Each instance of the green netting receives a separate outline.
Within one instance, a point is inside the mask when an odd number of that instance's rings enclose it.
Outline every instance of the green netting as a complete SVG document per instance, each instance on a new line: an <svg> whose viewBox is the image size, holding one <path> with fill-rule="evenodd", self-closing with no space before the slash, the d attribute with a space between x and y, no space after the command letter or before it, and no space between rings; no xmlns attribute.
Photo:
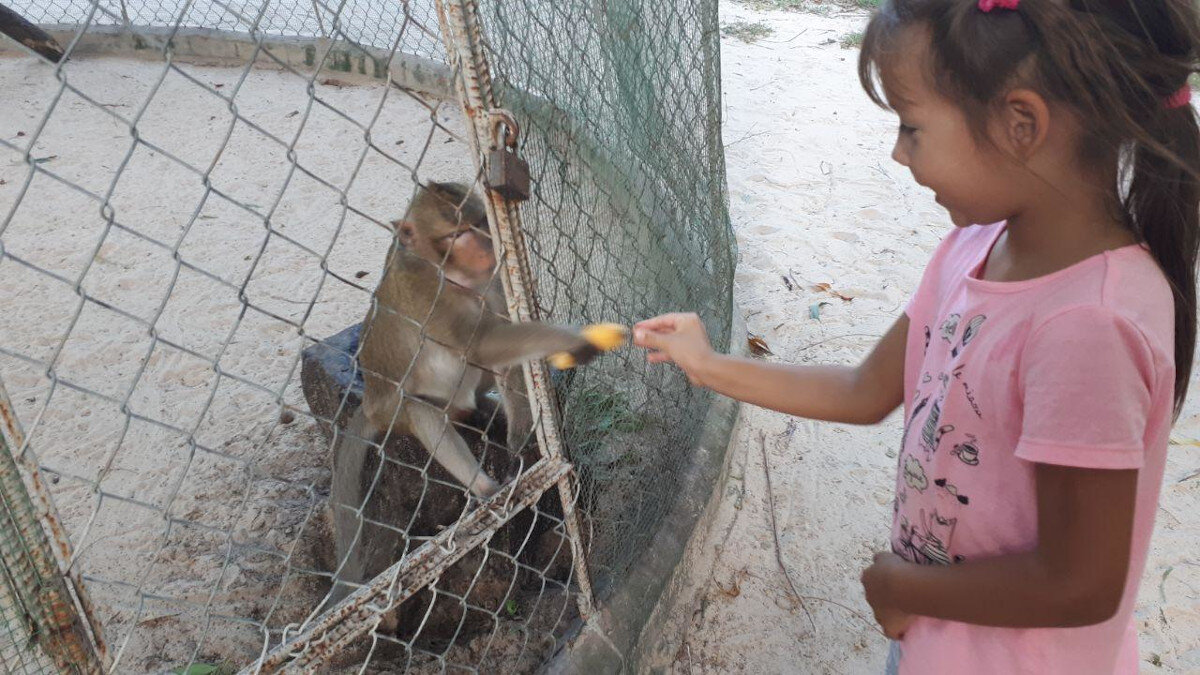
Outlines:
<svg viewBox="0 0 1200 675"><path fill-rule="evenodd" d="M696 311L704 318L718 350L726 347L730 324L734 246L728 222L723 152L720 134L719 40L716 0L664 3L647 0L588 1L508 0L479 3L498 103L513 110L524 126L522 152L531 165L536 193L522 208L523 225L530 239L539 306L544 315L563 322L631 321L668 311ZM675 369L645 366L640 353L628 352L564 378L560 388L568 452L583 476L583 506L592 535L588 557L600 593L622 574L644 548L676 494L678 474L688 465L710 398L692 387Z"/></svg>

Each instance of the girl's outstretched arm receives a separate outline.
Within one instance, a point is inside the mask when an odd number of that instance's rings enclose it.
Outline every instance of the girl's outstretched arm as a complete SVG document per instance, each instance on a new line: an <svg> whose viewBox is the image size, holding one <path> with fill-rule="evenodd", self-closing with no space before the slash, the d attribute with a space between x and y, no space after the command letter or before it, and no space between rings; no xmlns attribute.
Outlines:
<svg viewBox="0 0 1200 675"><path fill-rule="evenodd" d="M886 616L920 615L987 626L1008 627L1078 627L1104 622L1116 613L1123 593L1129 566L1138 471L1087 469L1037 464L1036 471L1038 522L1038 541L1036 550L947 566L915 565L890 553L880 554L862 577L869 603ZM904 621L894 632L903 632Z"/></svg>
<svg viewBox="0 0 1200 675"><path fill-rule="evenodd" d="M692 383L741 401L792 415L819 420L863 424L878 423L902 403L904 360L909 320L903 314L876 345L868 357L857 367L833 366L806 366L772 363L720 354L712 349L703 324L695 314L667 314L638 323L634 328L634 343L651 350L647 357L650 362L673 362L685 372Z"/></svg>

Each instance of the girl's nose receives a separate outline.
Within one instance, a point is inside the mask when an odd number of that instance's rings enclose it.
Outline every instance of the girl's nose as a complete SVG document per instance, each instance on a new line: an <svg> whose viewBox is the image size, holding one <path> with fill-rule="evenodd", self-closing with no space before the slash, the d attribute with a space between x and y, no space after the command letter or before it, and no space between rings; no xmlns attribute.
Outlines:
<svg viewBox="0 0 1200 675"><path fill-rule="evenodd" d="M898 138L894 145L891 156L894 161L903 166L908 167L909 165L909 160L908 153L901 139Z"/></svg>

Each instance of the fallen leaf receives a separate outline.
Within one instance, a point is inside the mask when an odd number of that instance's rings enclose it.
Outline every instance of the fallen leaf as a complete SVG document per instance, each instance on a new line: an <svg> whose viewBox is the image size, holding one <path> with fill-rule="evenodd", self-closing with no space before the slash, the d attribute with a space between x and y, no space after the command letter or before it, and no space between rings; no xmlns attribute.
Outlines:
<svg viewBox="0 0 1200 675"><path fill-rule="evenodd" d="M794 291L794 286L790 280L787 275L781 275L783 281L788 291Z"/></svg>
<svg viewBox="0 0 1200 675"><path fill-rule="evenodd" d="M8 182L4 179L0 179L0 185L6 185L7 183Z"/></svg>
<svg viewBox="0 0 1200 675"><path fill-rule="evenodd" d="M218 88L218 89L222 88L226 85L222 83L214 83L213 86L214 88Z"/></svg>
<svg viewBox="0 0 1200 675"><path fill-rule="evenodd" d="M740 585L736 577L728 588L724 586L719 582L715 582L715 584L718 588L726 597L735 598L740 595Z"/></svg>
<svg viewBox="0 0 1200 675"><path fill-rule="evenodd" d="M822 307L831 304L823 301L812 304L809 309L810 318L817 320L820 320L820 312Z"/></svg>
<svg viewBox="0 0 1200 675"><path fill-rule="evenodd" d="M845 295L833 289L830 283L817 283L812 288L813 290L828 293L846 302L852 301L854 297Z"/></svg>
<svg viewBox="0 0 1200 675"><path fill-rule="evenodd" d="M18 138L26 136L26 132L22 131L18 131L16 135Z"/></svg>
<svg viewBox="0 0 1200 675"><path fill-rule="evenodd" d="M763 338L756 335L750 334L748 338L748 346L752 355L757 356L773 355L773 353Z"/></svg>
<svg viewBox="0 0 1200 675"><path fill-rule="evenodd" d="M357 279L361 279L368 275L370 273L366 271L359 271L355 273L355 278Z"/></svg>
<svg viewBox="0 0 1200 675"><path fill-rule="evenodd" d="M292 118L298 115L299 111L298 110L294 110L284 116L287 118Z"/></svg>
<svg viewBox="0 0 1200 675"><path fill-rule="evenodd" d="M322 85L332 86L340 88L343 87L348 86L347 82L333 78L326 78L321 81Z"/></svg>

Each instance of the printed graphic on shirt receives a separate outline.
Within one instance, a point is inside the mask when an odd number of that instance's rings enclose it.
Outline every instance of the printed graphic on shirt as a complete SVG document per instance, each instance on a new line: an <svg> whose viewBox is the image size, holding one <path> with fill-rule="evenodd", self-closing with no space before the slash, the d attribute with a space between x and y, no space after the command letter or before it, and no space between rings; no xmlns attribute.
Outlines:
<svg viewBox="0 0 1200 675"><path fill-rule="evenodd" d="M935 509L928 515L923 508L920 512L919 523L911 524L906 517L901 516L900 531L900 545L898 551L894 546L894 552L909 561L918 564L936 564L945 565L964 561L963 556L952 556L949 552L958 518L942 518Z"/></svg>
<svg viewBox="0 0 1200 675"><path fill-rule="evenodd" d="M955 473L970 471L981 463L980 441L970 427L974 419L983 419L983 409L970 383L972 369L965 363L952 364L948 372L923 372L913 394L911 410L903 432L896 497L892 506L900 523L896 553L917 564L950 564L964 559L951 553L954 533L959 520L971 504L971 498L959 489ZM977 339L988 318L981 314L949 313L934 329L924 326L925 348L928 358L935 331L940 337L943 352L934 356L935 360L959 358ZM919 508L918 522L910 522L911 510ZM944 416L948 404L955 412L949 419ZM911 448L908 444L910 432L917 435ZM940 448L945 456L936 460Z"/></svg>
<svg viewBox="0 0 1200 675"><path fill-rule="evenodd" d="M959 503L965 506L969 504L969 497L960 493L955 485L948 482L948 478L939 478L934 481L935 485L951 494Z"/></svg>
<svg viewBox="0 0 1200 675"><path fill-rule="evenodd" d="M980 463L978 442L976 437L971 434L966 434L966 440L954 446L951 454L959 459L963 463L969 466L976 466Z"/></svg>
<svg viewBox="0 0 1200 675"><path fill-rule="evenodd" d="M968 321L964 330L959 344L952 349L951 355L956 358L969 343L974 340L979 333L981 327L986 320L986 316L981 314L973 317ZM952 315L956 317L959 315Z"/></svg>
<svg viewBox="0 0 1200 675"><path fill-rule="evenodd" d="M905 457L903 472L905 484L915 489L919 492L923 492L928 486L928 480L924 468L918 459L911 455Z"/></svg>
<svg viewBox="0 0 1200 675"><path fill-rule="evenodd" d="M955 313L948 316L942 323L940 327L941 335L942 339L949 344L953 344L961 318L960 314Z"/></svg>

